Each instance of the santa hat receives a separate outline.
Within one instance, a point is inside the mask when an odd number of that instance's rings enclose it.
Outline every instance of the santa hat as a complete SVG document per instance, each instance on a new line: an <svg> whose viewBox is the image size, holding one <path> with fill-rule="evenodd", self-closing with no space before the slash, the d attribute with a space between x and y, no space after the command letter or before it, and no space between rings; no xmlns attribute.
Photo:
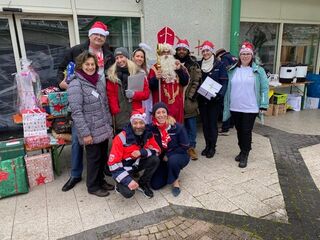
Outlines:
<svg viewBox="0 0 320 240"><path fill-rule="evenodd" d="M88 35L89 37L93 34L100 34L104 36L108 36L109 34L109 30L108 32L107 24L106 26L103 22L97 21L92 25L92 26L89 31Z"/></svg>
<svg viewBox="0 0 320 240"><path fill-rule="evenodd" d="M185 48L190 51L190 47L188 42L187 39L178 39L177 46L176 44L176 49L179 48Z"/></svg>
<svg viewBox="0 0 320 240"><path fill-rule="evenodd" d="M138 119L142 120L145 124L147 123L146 114L147 113L145 113L143 108L141 108L139 109L133 110L130 118L130 121L131 125L134 119Z"/></svg>
<svg viewBox="0 0 320 240"><path fill-rule="evenodd" d="M254 48L253 44L247 41L246 41L242 43L239 53L240 54L245 52L250 53L253 55L254 53Z"/></svg>
<svg viewBox="0 0 320 240"><path fill-rule="evenodd" d="M203 42L203 44L195 48L199 48L200 50L201 51L206 50L206 49L212 52L213 53L214 53L214 49L215 45L211 42L207 40Z"/></svg>

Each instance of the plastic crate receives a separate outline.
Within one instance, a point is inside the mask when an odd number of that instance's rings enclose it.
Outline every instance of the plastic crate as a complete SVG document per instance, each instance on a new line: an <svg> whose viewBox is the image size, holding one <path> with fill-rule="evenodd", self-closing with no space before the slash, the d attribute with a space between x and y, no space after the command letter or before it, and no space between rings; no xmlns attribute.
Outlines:
<svg viewBox="0 0 320 240"><path fill-rule="evenodd" d="M273 104L285 104L287 101L287 96L289 95L285 94L275 93L273 95Z"/></svg>

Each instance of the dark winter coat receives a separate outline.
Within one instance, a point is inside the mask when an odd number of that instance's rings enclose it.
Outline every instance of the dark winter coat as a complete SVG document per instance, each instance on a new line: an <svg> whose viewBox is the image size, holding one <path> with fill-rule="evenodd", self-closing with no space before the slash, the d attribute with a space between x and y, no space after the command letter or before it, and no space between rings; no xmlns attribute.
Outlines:
<svg viewBox="0 0 320 240"><path fill-rule="evenodd" d="M170 136L171 140L169 141L167 149L162 148L161 136L157 126L153 125L152 127L152 131L157 143L161 148L161 152L160 159L164 155L168 156L168 157L173 154L187 154L187 150L189 147L189 139L186 131L182 124L177 123L173 125L170 125L170 130L169 128L168 133Z"/></svg>
<svg viewBox="0 0 320 240"><path fill-rule="evenodd" d="M201 79L201 70L199 65L196 61L195 63L190 57L185 61L184 65L187 69L189 73L190 77L190 79L187 87L185 92L184 113L184 118L188 118L195 117L199 114L197 98L197 90L199 86Z"/></svg>
<svg viewBox="0 0 320 240"><path fill-rule="evenodd" d="M221 103L223 102L223 98L227 89L228 81L228 76L226 68L226 65L222 62L215 59L213 65L213 67L210 72L204 73L206 72L201 71L202 73L202 79L200 85L203 83L207 76L208 76L217 82L222 85L222 87L215 98L212 98L209 100L200 94L198 94L198 101L199 105L202 104L213 104L217 102ZM200 67L201 67L203 59L199 63Z"/></svg>
<svg viewBox="0 0 320 240"><path fill-rule="evenodd" d="M66 70L67 66L71 61L76 62L76 57L86 50L89 50L90 41L88 39L86 42L75 46L68 50L61 64L59 65L58 70L58 78L57 76L58 81L58 85L63 81L65 77L64 72ZM115 59L107 44L105 43L102 47L103 54L104 58L104 66L105 72L115 61Z"/></svg>
<svg viewBox="0 0 320 240"><path fill-rule="evenodd" d="M67 90L68 94L68 99L71 110L74 123L77 129L78 138L81 145L83 145L83 138L87 136L92 136L94 144L100 143L107 139L112 137L113 131L111 126L112 122L111 114L110 114L107 100L106 95L106 90L101 77L95 86L91 83L85 79L80 74L76 73L76 78L71 81Z"/></svg>

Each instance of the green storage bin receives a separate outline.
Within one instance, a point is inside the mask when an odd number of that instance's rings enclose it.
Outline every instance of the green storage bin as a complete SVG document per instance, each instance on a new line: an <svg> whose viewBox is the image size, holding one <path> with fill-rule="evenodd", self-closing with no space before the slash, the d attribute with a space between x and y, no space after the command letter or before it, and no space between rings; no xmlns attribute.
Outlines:
<svg viewBox="0 0 320 240"><path fill-rule="evenodd" d="M287 101L287 96L288 96L287 94L275 93L273 95L273 104L285 104Z"/></svg>
<svg viewBox="0 0 320 240"><path fill-rule="evenodd" d="M22 193L26 193L28 192L28 188L27 177L26 173L24 157L22 156L21 156L16 158L4 160L0 162L0 199L4 197L15 195Z"/></svg>
<svg viewBox="0 0 320 240"><path fill-rule="evenodd" d="M10 159L25 155L24 144L24 140L22 139L11 139L13 140L1 141L0 144L0 161L7 160L5 159Z"/></svg>

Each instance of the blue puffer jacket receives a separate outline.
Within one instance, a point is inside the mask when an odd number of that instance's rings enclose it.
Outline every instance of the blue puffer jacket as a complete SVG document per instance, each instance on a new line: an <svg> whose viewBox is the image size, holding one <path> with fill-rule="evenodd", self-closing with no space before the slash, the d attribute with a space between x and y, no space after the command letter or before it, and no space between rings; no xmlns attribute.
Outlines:
<svg viewBox="0 0 320 240"><path fill-rule="evenodd" d="M252 69L255 76L255 89L258 107L261 109L267 109L269 106L269 99L268 95L269 89L269 85L268 81L267 76L264 69L260 66L255 63L252 64ZM233 66L228 72L229 79L230 79L224 99L224 101L223 122L229 119L231 115L230 112L230 101L231 85L232 79L237 69L237 66Z"/></svg>

